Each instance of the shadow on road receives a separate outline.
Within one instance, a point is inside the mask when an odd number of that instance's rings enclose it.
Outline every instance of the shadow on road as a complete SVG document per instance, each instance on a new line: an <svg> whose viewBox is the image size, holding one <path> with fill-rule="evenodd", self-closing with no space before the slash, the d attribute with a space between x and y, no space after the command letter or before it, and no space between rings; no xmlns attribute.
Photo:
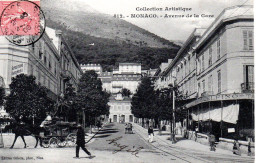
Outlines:
<svg viewBox="0 0 260 163"><path fill-rule="evenodd" d="M106 134L102 135L96 135L95 138L104 138L110 136L112 134Z"/></svg>

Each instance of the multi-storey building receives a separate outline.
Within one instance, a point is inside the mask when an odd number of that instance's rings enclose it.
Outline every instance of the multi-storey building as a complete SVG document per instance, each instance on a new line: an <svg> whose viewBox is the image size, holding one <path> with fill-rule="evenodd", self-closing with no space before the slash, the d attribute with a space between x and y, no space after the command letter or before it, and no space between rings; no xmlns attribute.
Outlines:
<svg viewBox="0 0 260 163"><path fill-rule="evenodd" d="M202 122L198 124L200 132L207 132L211 131L217 135L217 137L229 137L232 135L237 134L246 129L254 129L254 98L253 94L254 86L254 50L253 37L254 23L253 10L252 6L236 6L225 9L209 27L202 36L200 40L196 44L195 49L197 66L196 70L198 93L198 99L186 105L186 107L191 111L193 121Z"/></svg>
<svg viewBox="0 0 260 163"><path fill-rule="evenodd" d="M153 75L152 77L154 77L156 79L154 85L154 86L156 90L159 89L159 90L164 88L168 87L168 85L173 83L174 80L173 75L175 76L172 72L172 71L166 75L165 74L165 73L172 61L172 59L168 59L168 62L164 63L161 63L160 67L159 67Z"/></svg>
<svg viewBox="0 0 260 163"><path fill-rule="evenodd" d="M102 71L102 66L99 64L82 64L80 65L83 72L91 70L94 70L99 76L101 74L103 70Z"/></svg>
<svg viewBox="0 0 260 163"><path fill-rule="evenodd" d="M183 96L186 102L180 109L185 110L187 115L183 122L185 129L193 129L198 128L199 132L206 133L212 132L218 137L233 137L234 135L241 136L240 132L251 131L254 129L254 54L253 34L254 26L253 10L252 6L236 6L225 9L207 29L195 29L186 41L176 56L169 65L159 74L163 77L157 80L165 79L163 85L168 85L169 82L178 87L179 91Z"/></svg>
<svg viewBox="0 0 260 163"><path fill-rule="evenodd" d="M52 41L58 51L60 58L59 67L60 65L60 70L59 72L61 79L59 82L60 93L62 93L63 94L66 88L66 83L70 83L71 84L77 89L78 83L81 76L82 72L81 68L75 56L70 47L65 40L62 34L62 31L58 30L50 29L52 28L47 28L46 30Z"/></svg>
<svg viewBox="0 0 260 163"><path fill-rule="evenodd" d="M45 87L49 90L48 95L49 98L55 101L60 94L64 93L66 83L69 82L75 87L77 88L77 84L81 73L82 72L78 63L74 55L59 31L47 27L45 32L40 40L33 44L29 46L20 46L14 45L7 41L4 36L0 36L0 75L3 79L3 83L8 95L9 89L9 85L11 82L11 78L19 74L26 74L35 76L38 83Z"/></svg>
<svg viewBox="0 0 260 163"><path fill-rule="evenodd" d="M25 46L25 47L13 45L6 40L4 36L0 37L1 41L1 45L0 66L1 64L0 72L0 76L2 76L7 90L7 92L9 88L9 84L11 83L11 78L19 74L23 74L34 75L36 78L37 82L49 89L53 94L57 94L59 92L60 68L59 64L60 58L58 51L53 44L49 36L45 32L41 39L34 44L30 46Z"/></svg>
<svg viewBox="0 0 260 163"><path fill-rule="evenodd" d="M131 98L129 97L125 97L121 95L123 94L118 94L115 96L111 96L108 105L110 106L110 110L109 121L114 122L122 122L120 123L129 122L133 122L134 118L133 114L131 112Z"/></svg>
<svg viewBox="0 0 260 163"><path fill-rule="evenodd" d="M111 84L112 84L112 88L111 93L116 93L120 92L123 88L125 88L131 91L131 92L133 95L136 91L137 87L139 84L141 76L141 64L139 63L119 63L119 69L113 71L113 78Z"/></svg>
<svg viewBox="0 0 260 163"><path fill-rule="evenodd" d="M119 63L119 68L114 70L112 71L114 72L102 72L99 76L102 82L103 91L104 90L111 93L111 97L109 102L110 108L110 112L109 119L111 119L111 121L118 122L133 122L134 117L131 113L131 96L129 97L122 97L121 92L123 88L129 89L132 94L136 93L136 90L141 80L142 73L141 68L141 64L139 63Z"/></svg>

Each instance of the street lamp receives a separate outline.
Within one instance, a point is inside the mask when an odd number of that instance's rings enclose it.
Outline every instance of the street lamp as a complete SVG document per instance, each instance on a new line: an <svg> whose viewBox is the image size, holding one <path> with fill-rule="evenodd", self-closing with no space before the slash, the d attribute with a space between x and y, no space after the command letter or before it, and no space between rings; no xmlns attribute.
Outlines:
<svg viewBox="0 0 260 163"><path fill-rule="evenodd" d="M175 135L175 92L172 86L172 92L173 100L172 98L173 102L173 121L172 119L173 123L172 136L172 140L171 138L172 142L172 143L176 143L177 141Z"/></svg>
<svg viewBox="0 0 260 163"><path fill-rule="evenodd" d="M85 108L82 108L83 114L83 124L82 125L85 130Z"/></svg>

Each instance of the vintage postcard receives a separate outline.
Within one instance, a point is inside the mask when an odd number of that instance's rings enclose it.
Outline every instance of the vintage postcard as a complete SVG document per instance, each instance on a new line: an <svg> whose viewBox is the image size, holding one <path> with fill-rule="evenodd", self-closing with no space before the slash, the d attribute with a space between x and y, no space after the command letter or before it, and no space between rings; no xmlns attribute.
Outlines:
<svg viewBox="0 0 260 163"><path fill-rule="evenodd" d="M54 162L107 162L111 163L158 162L194 163L225 162L255 162L255 80L254 53L255 49L254 12L254 0L249 0L0 0L0 163L38 162L47 163Z"/></svg>

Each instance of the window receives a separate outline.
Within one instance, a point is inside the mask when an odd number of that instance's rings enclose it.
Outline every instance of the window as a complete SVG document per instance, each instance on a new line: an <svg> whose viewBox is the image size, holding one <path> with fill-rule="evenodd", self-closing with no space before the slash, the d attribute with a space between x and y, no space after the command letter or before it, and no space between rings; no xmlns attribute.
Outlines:
<svg viewBox="0 0 260 163"><path fill-rule="evenodd" d="M35 52L35 44L33 42L32 47L32 51L34 55Z"/></svg>
<svg viewBox="0 0 260 163"><path fill-rule="evenodd" d="M212 46L210 46L209 49L209 64L208 62L209 66L212 65Z"/></svg>
<svg viewBox="0 0 260 163"><path fill-rule="evenodd" d="M44 87L46 83L45 80L45 76L43 76L43 85Z"/></svg>
<svg viewBox="0 0 260 163"><path fill-rule="evenodd" d="M198 92L200 95L200 83L198 83Z"/></svg>
<svg viewBox="0 0 260 163"><path fill-rule="evenodd" d="M252 65L246 65L244 68L245 82L246 83L253 83L254 81L254 66Z"/></svg>
<svg viewBox="0 0 260 163"><path fill-rule="evenodd" d="M202 92L205 92L205 80L203 80L202 83Z"/></svg>
<svg viewBox="0 0 260 163"><path fill-rule="evenodd" d="M41 81L41 73L42 72L38 71L38 83L42 82Z"/></svg>
<svg viewBox="0 0 260 163"><path fill-rule="evenodd" d="M220 41L220 37L217 42L217 59L220 59L221 48Z"/></svg>
<svg viewBox="0 0 260 163"><path fill-rule="evenodd" d="M253 50L253 32L249 30L244 30L243 33L243 44L244 42L243 50Z"/></svg>
<svg viewBox="0 0 260 163"><path fill-rule="evenodd" d="M187 68L186 61L184 61L184 71L186 77L187 72Z"/></svg>
<svg viewBox="0 0 260 163"><path fill-rule="evenodd" d="M191 63L190 56L188 56L188 66L189 74L191 71Z"/></svg>
<svg viewBox="0 0 260 163"><path fill-rule="evenodd" d="M42 59L42 56L43 52L42 54L41 50L39 50L39 59Z"/></svg>
<svg viewBox="0 0 260 163"><path fill-rule="evenodd" d="M44 58L44 62L46 65L47 61L47 58L45 54Z"/></svg>
<svg viewBox="0 0 260 163"><path fill-rule="evenodd" d="M220 69L217 73L218 77L218 93L222 92L221 91L221 71Z"/></svg>
<svg viewBox="0 0 260 163"><path fill-rule="evenodd" d="M213 87L212 83L213 85L212 76L211 74L208 78L208 91L211 92L213 91L213 88L212 85Z"/></svg>
<svg viewBox="0 0 260 163"><path fill-rule="evenodd" d="M55 61L54 67L55 65L54 69L54 73L56 76L57 72L56 63Z"/></svg>
<svg viewBox="0 0 260 163"><path fill-rule="evenodd" d="M198 64L197 62L198 68L199 74L201 71L201 65L199 57L198 60Z"/></svg>
<svg viewBox="0 0 260 163"><path fill-rule="evenodd" d="M204 60L204 54L202 54L202 70L203 72L205 67Z"/></svg>

